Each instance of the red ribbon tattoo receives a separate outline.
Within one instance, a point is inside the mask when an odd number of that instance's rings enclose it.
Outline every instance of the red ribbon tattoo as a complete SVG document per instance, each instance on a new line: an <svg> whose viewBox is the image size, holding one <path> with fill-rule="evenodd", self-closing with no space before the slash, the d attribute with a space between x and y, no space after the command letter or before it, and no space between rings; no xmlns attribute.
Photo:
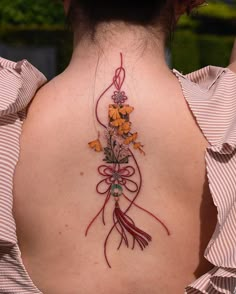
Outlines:
<svg viewBox="0 0 236 294"><path fill-rule="evenodd" d="M105 224L105 209L111 197L114 199L114 208L112 217L113 223L104 242L104 253L105 259L109 267L111 267L107 254L107 246L109 238L114 229L120 236L120 241L117 248L118 250L124 242L126 248L130 246L129 236L132 240L132 244L131 248L134 249L136 242L142 251L147 246L152 239L150 235L137 227L133 219L127 214L130 208L134 206L147 213L159 222L163 227L169 236L170 232L164 223L152 213L135 203L135 201L139 194L142 186L142 174L136 158L131 150L130 146L133 146L134 150L138 150L141 154L145 155L141 142L137 142L138 133L131 130L131 124L129 117L134 108L125 103L128 98L125 91L121 90L125 80L126 74L123 64L123 57L120 53L121 63L120 67L116 69L112 82L102 93L96 102L95 111L95 115L98 122L105 130L106 147L103 148L99 135L97 139L88 143L91 148L98 152L104 152L104 157L103 161L107 164L103 164L98 167L98 172L102 179L96 184L96 192L101 195L106 195L105 199L101 208L88 225L84 234L87 236L89 229L101 213L104 226ZM115 89L111 97L114 103L109 105L108 110L109 121L107 125L100 120L98 113L98 106L101 99L113 86ZM122 210L120 206L120 201L121 197L127 201L128 205Z"/></svg>

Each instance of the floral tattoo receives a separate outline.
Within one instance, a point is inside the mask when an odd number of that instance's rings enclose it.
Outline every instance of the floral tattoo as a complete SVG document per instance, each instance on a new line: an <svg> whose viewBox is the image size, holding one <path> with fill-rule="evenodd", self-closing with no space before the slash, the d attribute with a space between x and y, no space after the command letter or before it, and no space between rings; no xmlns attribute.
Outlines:
<svg viewBox="0 0 236 294"><path fill-rule="evenodd" d="M163 222L152 213L135 203L135 201L140 193L142 185L142 176L140 168L131 147L135 150L139 150L140 154L145 155L142 143L137 141L138 133L131 130L130 114L134 111L134 107L125 104L128 99L125 92L121 89L125 80L126 73L123 64L123 56L120 52L121 63L120 67L116 69L112 82L102 93L96 102L95 113L97 121L104 129L105 135L106 146L103 148L100 138L100 133L97 139L88 143L89 147L97 152L104 152L103 164L98 167L98 171L102 179L97 183L96 188L97 193L101 195L105 195L105 199L101 208L88 225L85 234L87 236L89 229L101 213L104 226L105 224L105 208L111 198L114 200L113 223L104 242L104 255L108 266L111 267L107 254L107 246L109 238L114 229L120 236L120 241L117 248L118 250L123 242L127 248L130 243L129 237L131 237L132 243L132 249L134 249L136 242L142 251L152 239L150 235L137 227L132 218L127 215L129 209L133 206L145 212L158 221L170 236L170 232ZM113 88L115 88L112 96L113 104L109 104L108 109L108 122L106 126L100 119L98 113L98 107L99 103L106 93ZM121 209L119 201L122 196L128 203L125 209ZM138 177L138 182L131 178L137 173Z"/></svg>

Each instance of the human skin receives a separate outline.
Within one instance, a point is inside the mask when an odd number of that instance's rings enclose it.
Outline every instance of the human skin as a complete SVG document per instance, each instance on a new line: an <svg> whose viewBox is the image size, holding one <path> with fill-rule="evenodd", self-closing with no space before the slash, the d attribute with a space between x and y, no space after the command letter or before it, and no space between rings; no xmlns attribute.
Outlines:
<svg viewBox="0 0 236 294"><path fill-rule="evenodd" d="M231 55L229 68L234 71L236 72L236 39L235 39Z"/></svg>

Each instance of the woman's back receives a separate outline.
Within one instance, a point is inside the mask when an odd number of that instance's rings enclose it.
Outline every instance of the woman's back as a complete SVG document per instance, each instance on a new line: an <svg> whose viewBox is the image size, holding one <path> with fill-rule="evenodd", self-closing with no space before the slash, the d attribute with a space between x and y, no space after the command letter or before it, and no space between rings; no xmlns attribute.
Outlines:
<svg viewBox="0 0 236 294"><path fill-rule="evenodd" d="M66 70L35 93L45 82L45 78L26 61L15 63L0 59L0 265L0 292L5 294L32 293L59 294L107 294L111 291L115 294L127 294L212 293L234 293L236 278L235 230L236 160L235 154L236 142L235 114L236 76L231 70L210 66L186 76L168 67L165 60L165 44L169 33L182 13L187 12L204 1L200 0L189 1L185 0L174 1L158 0L141 2L133 1L102 1L64 0L65 10L70 17L74 34L74 48L71 61ZM12 215L12 203L14 195L13 209L16 225Z"/></svg>
<svg viewBox="0 0 236 294"><path fill-rule="evenodd" d="M14 186L14 206L19 242L24 264L32 279L41 291L48 294L76 293L87 294L95 291L99 294L112 292L125 294L134 293L182 293L185 286L213 267L203 257L203 252L214 230L216 222L216 210L211 198L207 182L204 156L208 143L199 128L184 97L178 80L172 72L162 67L146 66L145 58L133 68L131 79L129 70L126 71L127 81L123 87L128 97L127 104L134 106L134 110L130 115L133 129L137 130L144 147L146 156L134 150L142 174L143 182L140 194L135 203L153 213L163 221L170 231L169 237L164 228L152 217L134 205L127 214L134 219L137 226L150 234L154 240L142 251L137 247L133 250L122 247L117 251L120 236L114 230L107 245L107 254L112 268L110 270L104 260L103 244L107 234L113 224L112 213L114 205L111 198L105 210L106 226L103 225L101 216L95 222L85 238L86 227L104 203L104 195L97 194L95 188L101 177L97 172L97 167L102 163L103 153L95 153L87 144L96 135L94 111L94 96L98 97L112 78L109 74L99 77L94 90L91 85L94 69L84 71L83 65L78 69L75 76L72 68L66 71L43 87L38 93L29 108L21 139L21 154L15 175ZM106 123L108 119L107 108L112 95L107 95L101 103L99 115L101 120ZM123 198L120 205L124 208L130 203ZM151 73L147 77L144 73L147 69ZM103 67L100 72L107 72Z"/></svg>

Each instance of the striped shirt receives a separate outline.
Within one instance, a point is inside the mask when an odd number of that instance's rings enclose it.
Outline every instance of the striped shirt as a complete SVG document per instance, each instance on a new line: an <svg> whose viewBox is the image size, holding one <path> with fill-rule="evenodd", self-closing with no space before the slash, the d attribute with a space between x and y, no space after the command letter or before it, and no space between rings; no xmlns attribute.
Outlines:
<svg viewBox="0 0 236 294"><path fill-rule="evenodd" d="M204 257L213 264L214 268L185 288L182 293L189 294L198 294L202 293L217 294L231 294L236 293L236 75L230 69L210 66L204 68L184 76L176 70L172 70L179 80L185 98L203 134L209 143L205 153L206 170L211 194L218 213L215 231L205 251ZM17 242L15 222L12 213L13 191L13 175L19 157L20 147L19 142L23 121L26 116L26 107L33 98L37 90L46 82L46 78L26 60L17 63L0 58L0 294L38 294L42 293L33 283L23 264L19 247Z"/></svg>

